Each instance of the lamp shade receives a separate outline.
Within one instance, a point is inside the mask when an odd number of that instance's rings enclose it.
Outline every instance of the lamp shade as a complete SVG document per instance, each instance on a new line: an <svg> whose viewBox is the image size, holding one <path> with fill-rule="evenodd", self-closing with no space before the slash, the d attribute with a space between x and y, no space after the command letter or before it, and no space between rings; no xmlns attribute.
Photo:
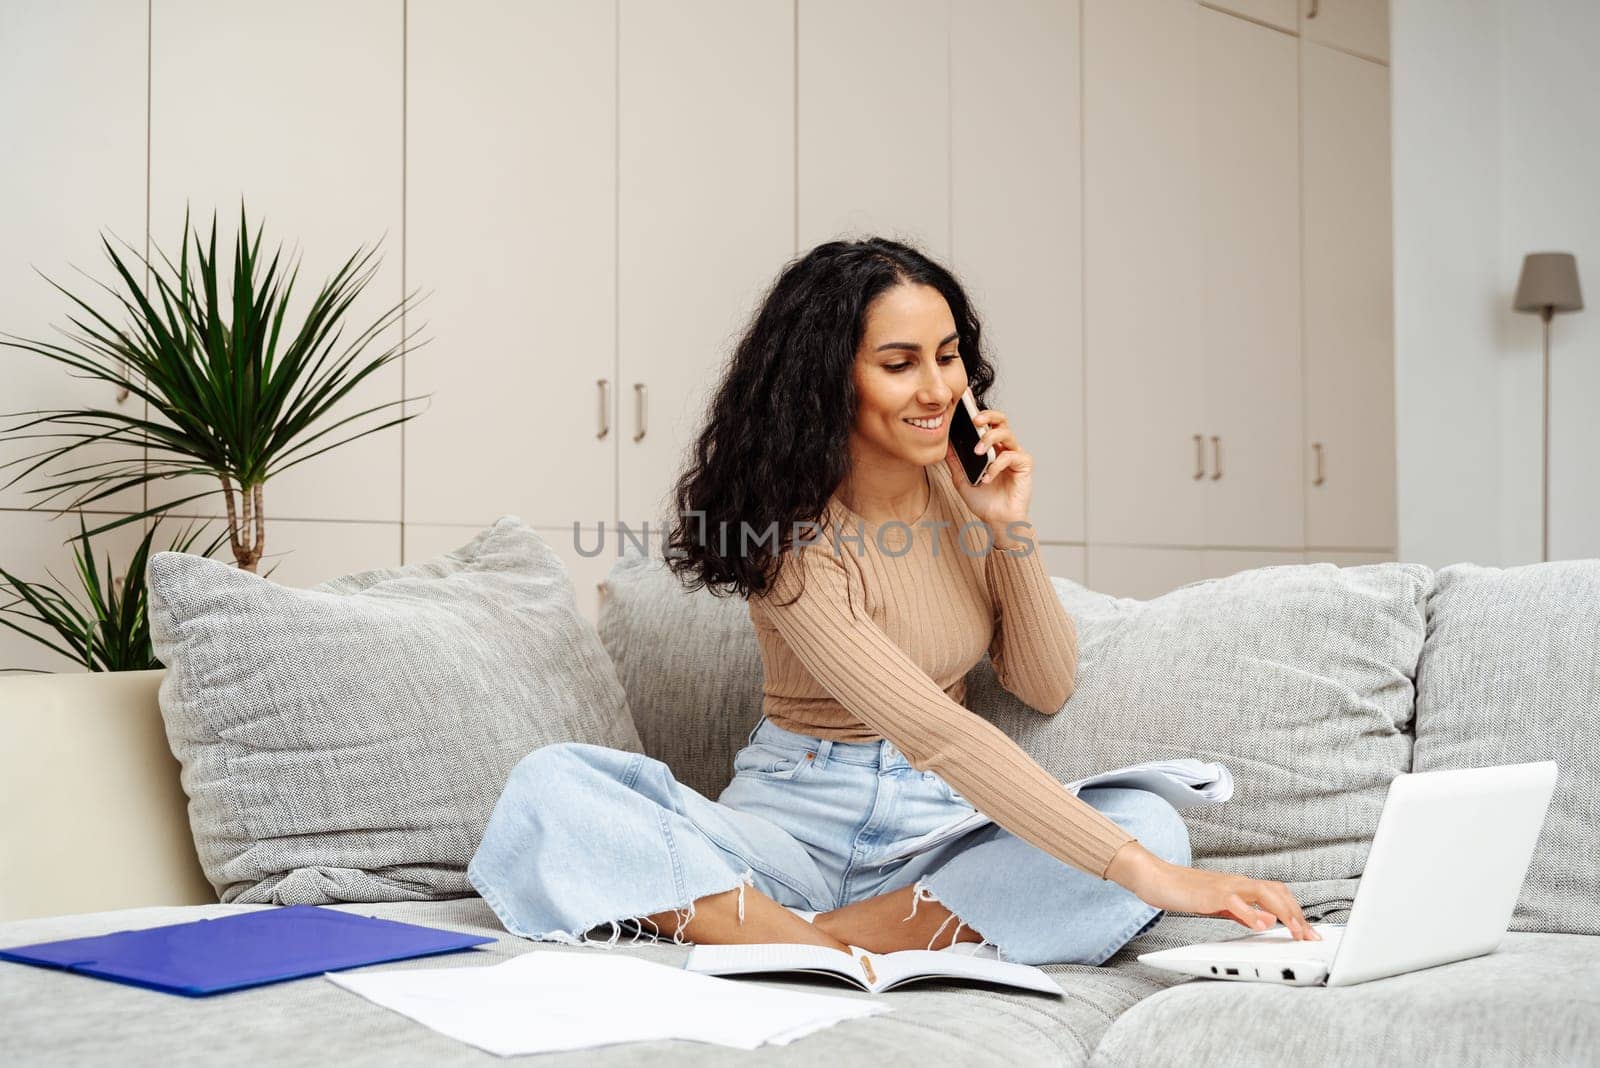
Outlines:
<svg viewBox="0 0 1600 1068"><path fill-rule="evenodd" d="M1577 311L1583 308L1575 257L1569 252L1537 252L1525 255L1514 301L1515 310L1521 312L1541 312L1548 308L1555 312Z"/></svg>

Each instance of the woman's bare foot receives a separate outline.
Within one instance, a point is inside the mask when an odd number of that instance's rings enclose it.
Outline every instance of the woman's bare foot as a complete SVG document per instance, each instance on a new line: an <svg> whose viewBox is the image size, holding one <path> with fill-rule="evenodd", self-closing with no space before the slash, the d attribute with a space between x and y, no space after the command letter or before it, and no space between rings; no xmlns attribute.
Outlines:
<svg viewBox="0 0 1600 1068"><path fill-rule="evenodd" d="M684 940L706 944L793 943L822 945L850 954L850 947L747 884L744 888L744 919L740 920L738 914L739 888L696 899L694 918L681 927ZM671 939L687 910L668 910L646 917L647 921L656 925L662 938Z"/></svg>
<svg viewBox="0 0 1600 1068"><path fill-rule="evenodd" d="M927 949L935 934L939 932L939 944L933 948L943 948L956 942L981 942L983 937L962 921L951 919L952 912L937 901L924 899L917 903L915 915L911 916L914 887L907 886L816 916L812 925L844 943L879 953L886 953L904 949ZM959 935L951 937L958 924L962 924Z"/></svg>

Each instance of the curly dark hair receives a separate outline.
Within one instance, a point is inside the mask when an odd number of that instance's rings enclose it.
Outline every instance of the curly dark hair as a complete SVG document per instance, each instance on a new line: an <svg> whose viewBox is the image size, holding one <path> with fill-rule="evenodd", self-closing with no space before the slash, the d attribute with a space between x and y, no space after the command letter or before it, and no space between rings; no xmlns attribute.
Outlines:
<svg viewBox="0 0 1600 1068"><path fill-rule="evenodd" d="M785 265L736 345L707 408L707 419L672 493L677 511L666 538L665 562L688 589L710 588L716 596L764 592L775 581L797 524L814 523L821 528L828 500L849 473L848 439L855 421L858 401L852 375L870 303L883 292L899 284L925 284L941 292L954 318L969 387L981 409L995 375L981 348L979 318L954 275L918 249L876 235L862 240L836 240L821 244Z"/></svg>

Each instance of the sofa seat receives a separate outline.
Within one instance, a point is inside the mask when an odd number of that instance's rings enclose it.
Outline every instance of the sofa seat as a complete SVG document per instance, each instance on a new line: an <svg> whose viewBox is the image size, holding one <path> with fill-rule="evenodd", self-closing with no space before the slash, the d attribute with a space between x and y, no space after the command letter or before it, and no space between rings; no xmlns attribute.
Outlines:
<svg viewBox="0 0 1600 1068"><path fill-rule="evenodd" d="M6 1026L0 1045L5 1063L37 1066L159 1064L172 1068L223 1064L381 1066L504 1063L501 1059L400 1017L320 978L307 978L196 999L0 960L0 1015ZM1083 1065L1114 1019L1176 977L1135 964L1112 967L1056 965L1047 968L1068 991L1066 998L963 984L926 982L885 995L894 1011L873 1018L843 1022L789 1045L750 1052L690 1041L630 1043L537 1057L539 1065L740 1065L778 1058L833 1067L898 1065ZM611 951L531 942L507 934L481 897L445 901L334 905L342 911L489 935L498 942L456 954L369 966L374 970L488 965L527 952L616 952L680 966L690 949L667 942L629 944L626 936ZM222 916L269 906L214 904L144 908L14 921L0 925L0 945L15 945ZM823 979L790 981L762 978L729 981L768 983L841 996L870 997L848 985ZM1169 943L1160 930L1182 919L1169 917L1118 957Z"/></svg>
<svg viewBox="0 0 1600 1068"><path fill-rule="evenodd" d="M1188 1064L1411 1064L1571 1066L1600 1064L1600 936L1509 932L1493 954L1347 987L1328 988L1197 980L1179 983L1140 1001L1121 1016L1102 1038L1090 1063L1104 1068Z"/></svg>

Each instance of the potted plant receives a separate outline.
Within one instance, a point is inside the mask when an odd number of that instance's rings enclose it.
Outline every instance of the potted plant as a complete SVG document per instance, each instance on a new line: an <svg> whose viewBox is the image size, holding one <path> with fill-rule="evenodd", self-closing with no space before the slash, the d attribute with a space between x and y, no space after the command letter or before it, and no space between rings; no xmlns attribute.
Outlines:
<svg viewBox="0 0 1600 1068"><path fill-rule="evenodd" d="M46 646L91 671L114 672L160 670L163 666L153 655L148 624L145 568L160 518L152 522L134 551L123 574L118 575L108 554L103 574L96 563L94 550L79 512L80 535L73 539L75 568L82 597L39 581L28 581L0 566L0 596L11 595L10 603L0 603L0 624ZM201 532L191 527L170 542L171 551L188 552ZM200 554L211 556L226 536L226 532L213 540ZM0 668L0 673L27 671L21 668Z"/></svg>
<svg viewBox="0 0 1600 1068"><path fill-rule="evenodd" d="M191 272L189 215L186 210L178 264L157 249L164 268L126 244L133 266L101 235L121 288L109 286L127 320L119 326L80 297L51 281L80 311L68 317L77 330L70 346L0 334L0 344L57 361L78 376L104 380L147 402L147 413L98 407L5 414L16 423L0 429L0 439L53 438L60 442L0 466L24 465L7 487L90 444L108 442L129 447L129 455L42 473L45 482L27 491L44 496L32 510L69 491L78 494L57 513L80 510L79 576L95 618L70 611L63 595L0 571L14 599L7 609L55 632L66 648L45 642L93 670L118 670L111 663L137 663L141 654L129 614L143 611L143 566L156 526L149 527L122 584L105 585L94 568L89 538L129 523L152 518L219 491L224 495L227 541L238 567L254 572L266 549L266 482L282 471L360 437L416 418L403 407L417 396L375 405L324 426L331 410L367 376L413 349L414 330L368 353L378 338L412 308L415 292L388 308L340 347L350 307L377 272L376 247L359 249L325 282L298 323L284 326L299 267L280 272L281 244L262 273L260 225L252 241L242 201L231 272L231 301L224 307L218 268L216 214L207 244L193 233L194 266ZM123 490L187 474L210 476L219 486L84 529L81 508ZM323 440L339 428L399 404L403 414L328 442ZM146 270L153 286L149 297L137 277ZM127 640L128 647L108 656L108 645ZM177 543L186 552L196 535Z"/></svg>

